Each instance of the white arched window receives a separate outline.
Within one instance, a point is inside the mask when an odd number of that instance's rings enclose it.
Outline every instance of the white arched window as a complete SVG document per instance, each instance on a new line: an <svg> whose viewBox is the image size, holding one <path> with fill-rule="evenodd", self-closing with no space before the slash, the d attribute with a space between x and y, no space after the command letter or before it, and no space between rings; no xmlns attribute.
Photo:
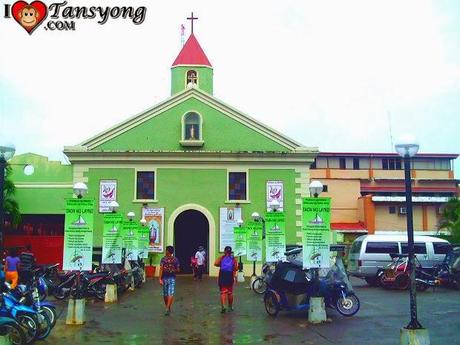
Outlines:
<svg viewBox="0 0 460 345"><path fill-rule="evenodd" d="M199 113L193 112L189 112L184 115L182 121L182 137L181 144L184 146L200 146L203 144L202 135L202 119Z"/></svg>

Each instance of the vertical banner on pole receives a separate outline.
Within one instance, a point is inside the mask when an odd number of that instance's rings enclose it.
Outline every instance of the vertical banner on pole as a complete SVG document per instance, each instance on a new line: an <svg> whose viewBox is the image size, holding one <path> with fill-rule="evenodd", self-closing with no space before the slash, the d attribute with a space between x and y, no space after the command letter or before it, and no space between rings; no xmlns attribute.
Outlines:
<svg viewBox="0 0 460 345"><path fill-rule="evenodd" d="M330 217L331 213L330 204L330 198L303 198L302 211L302 233L303 255L303 268L330 268Z"/></svg>
<svg viewBox="0 0 460 345"><path fill-rule="evenodd" d="M262 223L251 221L246 225L247 233L247 253L246 253L248 261L262 261L262 232L263 230Z"/></svg>
<svg viewBox="0 0 460 345"><path fill-rule="evenodd" d="M236 256L241 256L246 255L247 251L247 247L246 228L244 227L235 227L234 230L234 237L235 245L233 249L235 257Z"/></svg>
<svg viewBox="0 0 460 345"><path fill-rule="evenodd" d="M138 229L138 254L139 258L145 259L148 258L149 246L149 228L146 226L139 226Z"/></svg>
<svg viewBox="0 0 460 345"><path fill-rule="evenodd" d="M138 251L137 248L137 238L138 224L137 222L128 220L129 221L123 221L122 226L123 224L123 248L125 248L126 258L128 261L137 260Z"/></svg>
<svg viewBox="0 0 460 345"><path fill-rule="evenodd" d="M285 214L282 212L267 212L265 215L265 219L266 237L265 241L266 247L266 262L276 262L283 259L286 248L285 223Z"/></svg>
<svg viewBox="0 0 460 345"><path fill-rule="evenodd" d="M63 270L92 270L93 235L94 213L94 200L90 199L66 199L65 218L64 239Z"/></svg>
<svg viewBox="0 0 460 345"><path fill-rule="evenodd" d="M122 237L123 233L121 224L122 222L122 214L109 213L104 215L103 239L102 258L102 264L120 264L122 259Z"/></svg>

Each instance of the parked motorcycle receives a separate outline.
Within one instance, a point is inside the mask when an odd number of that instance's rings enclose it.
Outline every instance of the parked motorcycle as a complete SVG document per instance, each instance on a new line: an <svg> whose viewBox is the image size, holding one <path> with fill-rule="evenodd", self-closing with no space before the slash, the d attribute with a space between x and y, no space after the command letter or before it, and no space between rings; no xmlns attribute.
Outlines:
<svg viewBox="0 0 460 345"><path fill-rule="evenodd" d="M251 287L254 292L258 294L264 294L267 289L267 287L271 280L273 273L275 269L275 264L273 263L265 263L262 267L262 275L257 277L252 283Z"/></svg>
<svg viewBox="0 0 460 345"><path fill-rule="evenodd" d="M26 345L26 336L22 328L16 320L12 318L8 317L0 317L0 335L9 335L10 340L12 345Z"/></svg>
<svg viewBox="0 0 460 345"><path fill-rule="evenodd" d="M460 248L454 248L453 250L446 254L445 258L442 264L438 265L434 267L434 275L440 280L441 286L446 286L451 287L457 290L460 290Z"/></svg>
<svg viewBox="0 0 460 345"><path fill-rule="evenodd" d="M144 279L144 271L140 264L138 260L131 260L130 263L132 271L133 278L134 280L134 284L135 288L139 288L142 287Z"/></svg>
<svg viewBox="0 0 460 345"><path fill-rule="evenodd" d="M77 271L75 278L74 283L71 289L70 294L72 298L79 299L86 297L95 297L100 300L104 300L105 296L106 289L106 285L113 282L112 277L108 271L97 273L93 273L83 272Z"/></svg>

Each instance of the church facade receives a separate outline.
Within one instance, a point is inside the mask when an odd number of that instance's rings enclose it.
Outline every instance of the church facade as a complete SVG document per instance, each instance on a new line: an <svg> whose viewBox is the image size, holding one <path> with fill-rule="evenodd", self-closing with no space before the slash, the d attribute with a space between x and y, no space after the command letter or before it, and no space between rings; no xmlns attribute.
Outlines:
<svg viewBox="0 0 460 345"><path fill-rule="evenodd" d="M88 187L88 197L96 200L97 208L94 220L94 247L102 246L103 215L108 210L100 203L103 186L116 185L116 201L120 204L119 212L125 214L133 210L138 221L147 215L146 210L161 210L162 222L161 226L162 246L151 258L153 265L158 264L166 245L174 245L185 269L189 264L188 259L196 250L197 245L205 245L209 254L209 269L211 276L217 273L211 262L220 254L225 237L222 218L231 214L249 222L254 211L262 215L267 211L267 193L271 183L281 185L283 192L283 210L286 215L286 244L300 243L301 217L301 198L308 195L309 168L318 153L317 149L304 146L217 99L213 95L213 68L193 32L171 66L171 97L147 110L75 146L66 146L63 151L72 165L61 165L36 155L26 154L12 158L14 163L35 161L36 173L30 176L22 176L19 170L14 170L13 179L17 187L17 198L24 215L53 215L63 217L65 197L72 197L72 184L83 181ZM245 267L246 274L250 272L251 267Z"/></svg>

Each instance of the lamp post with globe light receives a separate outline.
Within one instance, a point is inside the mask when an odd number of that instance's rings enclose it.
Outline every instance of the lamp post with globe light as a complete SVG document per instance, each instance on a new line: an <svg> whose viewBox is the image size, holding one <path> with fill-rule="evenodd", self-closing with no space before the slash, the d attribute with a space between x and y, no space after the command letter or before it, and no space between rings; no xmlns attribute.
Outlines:
<svg viewBox="0 0 460 345"><path fill-rule="evenodd" d="M428 332L419 322L417 316L416 286L415 275L414 235L413 224L412 188L411 173L411 158L415 156L420 148L414 136L407 135L402 137L396 142L395 147L396 152L403 158L404 167L405 194L407 231L408 243L408 267L410 271L410 288L409 292L410 300L410 315L411 319L409 323L405 328L401 329L401 344L429 344L429 337Z"/></svg>
<svg viewBox="0 0 460 345"><path fill-rule="evenodd" d="M4 219L4 188L5 176L7 161L11 159L15 153L15 149L14 145L0 145L0 247L4 246L3 245Z"/></svg>

